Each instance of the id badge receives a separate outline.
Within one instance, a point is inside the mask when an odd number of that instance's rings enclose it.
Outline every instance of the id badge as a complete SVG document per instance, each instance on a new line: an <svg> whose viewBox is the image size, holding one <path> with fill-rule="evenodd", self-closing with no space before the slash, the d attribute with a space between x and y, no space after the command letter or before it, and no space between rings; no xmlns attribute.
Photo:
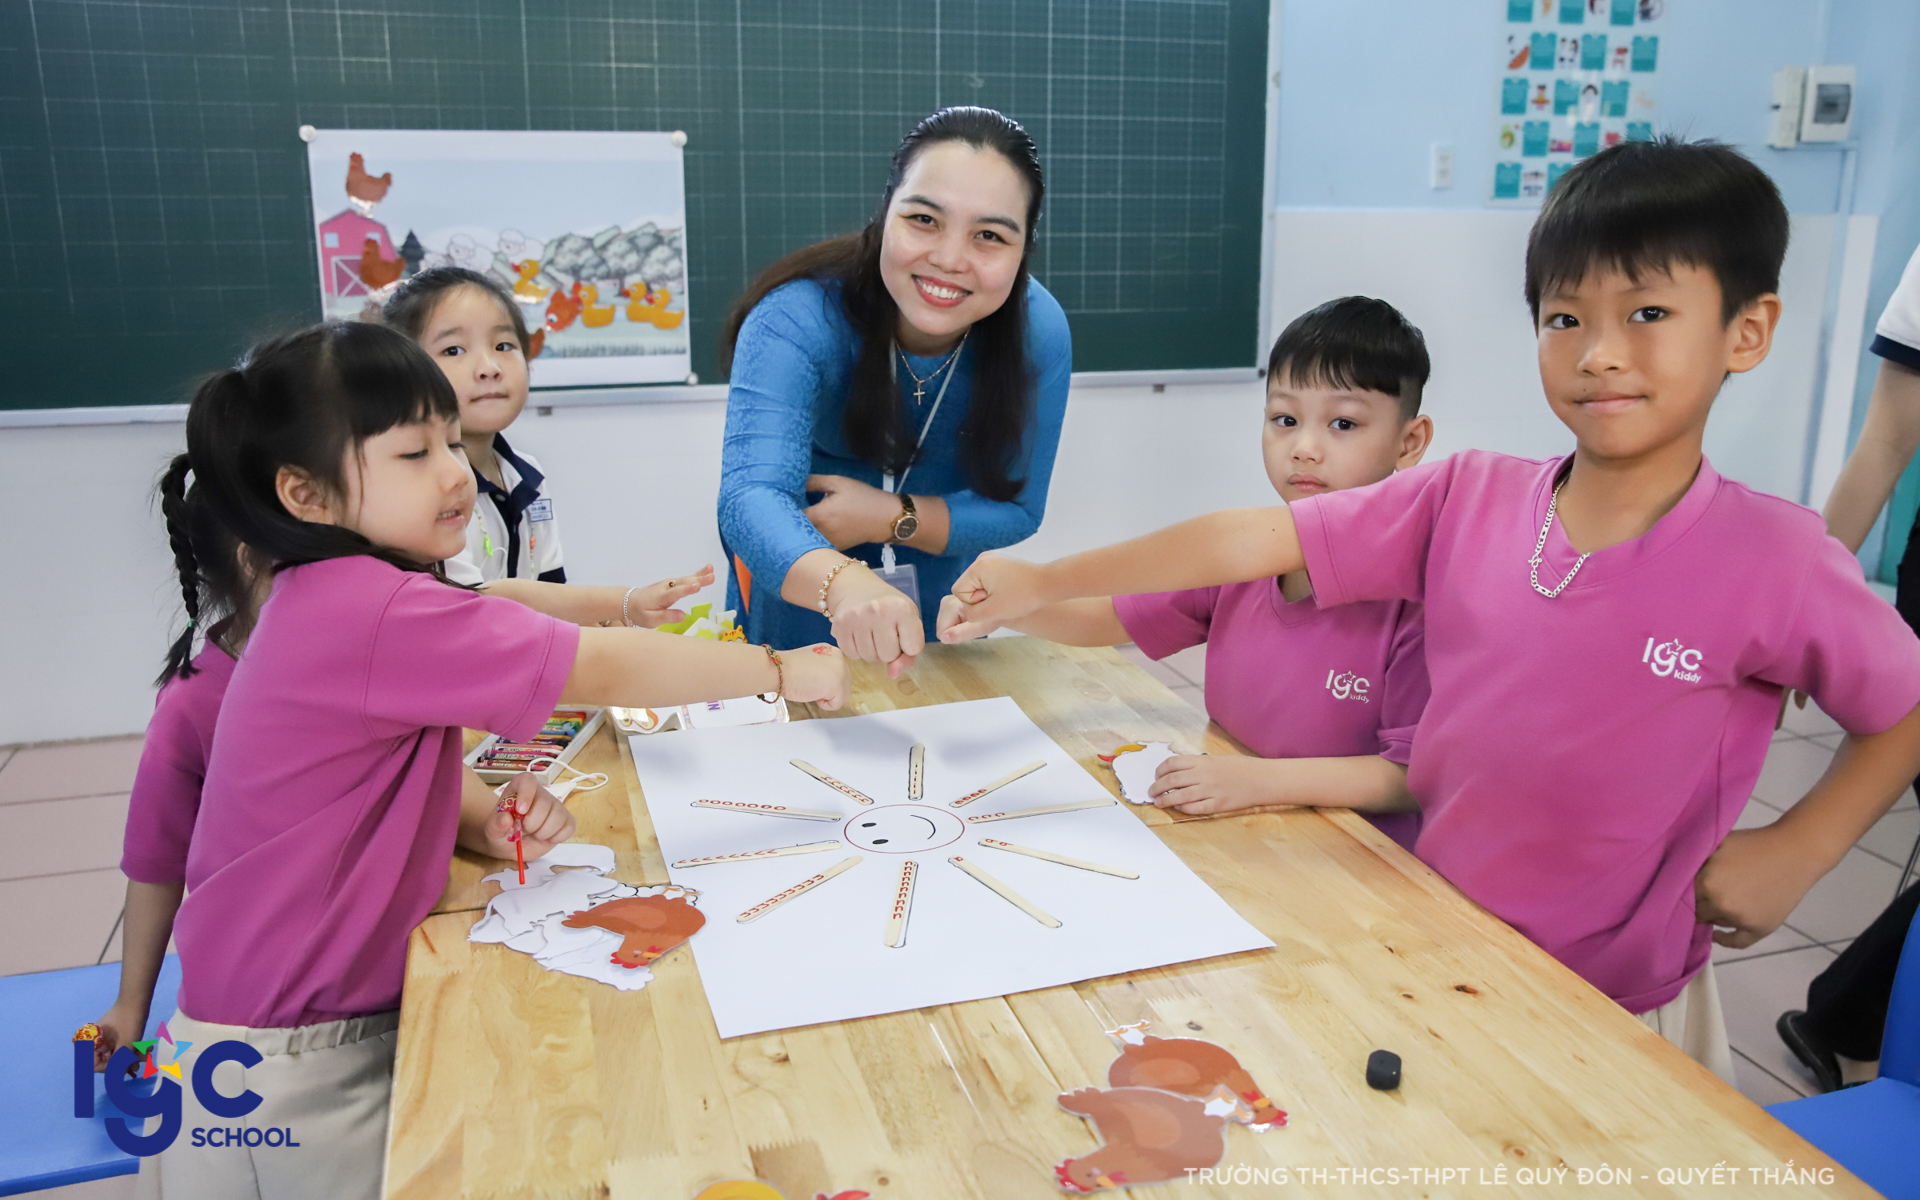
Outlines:
<svg viewBox="0 0 1920 1200"><path fill-rule="evenodd" d="M899 590L918 606L921 601L917 583L917 574L915 565L910 563L900 563L892 566L883 566L876 569L876 574L884 581Z"/></svg>

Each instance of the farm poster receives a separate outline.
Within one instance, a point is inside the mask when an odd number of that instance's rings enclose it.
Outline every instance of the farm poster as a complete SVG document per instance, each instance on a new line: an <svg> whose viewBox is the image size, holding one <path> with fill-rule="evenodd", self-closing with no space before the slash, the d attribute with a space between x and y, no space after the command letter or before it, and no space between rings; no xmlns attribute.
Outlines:
<svg viewBox="0 0 1920 1200"><path fill-rule="evenodd" d="M383 302L406 277L437 266L460 266L491 276L514 297L531 335L531 383L534 388L684 382L690 373L684 184L680 135L665 133L512 131L311 130L308 157L322 304L329 319L355 319Z"/></svg>

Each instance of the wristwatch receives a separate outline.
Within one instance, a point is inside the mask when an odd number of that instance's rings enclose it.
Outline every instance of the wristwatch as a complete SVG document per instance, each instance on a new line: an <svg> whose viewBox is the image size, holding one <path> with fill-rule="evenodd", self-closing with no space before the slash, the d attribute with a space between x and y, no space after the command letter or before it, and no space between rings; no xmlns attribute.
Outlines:
<svg viewBox="0 0 1920 1200"><path fill-rule="evenodd" d="M919 522L912 497L903 493L899 497L902 503L902 512L892 523L891 540L897 542L904 542L912 538L917 531Z"/></svg>

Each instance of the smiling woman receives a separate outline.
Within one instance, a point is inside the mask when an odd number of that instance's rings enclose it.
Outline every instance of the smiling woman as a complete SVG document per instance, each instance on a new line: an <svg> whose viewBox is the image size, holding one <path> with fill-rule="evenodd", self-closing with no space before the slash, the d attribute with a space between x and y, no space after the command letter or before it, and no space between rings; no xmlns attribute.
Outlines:
<svg viewBox="0 0 1920 1200"><path fill-rule="evenodd" d="M738 300L721 342L721 363L732 367L718 520L733 568L728 594L751 640L786 648L833 636L850 655L904 668L931 634L940 599L973 555L1023 540L1039 528L1072 371L1070 334L1059 304L1027 271L1045 187L1034 143L1017 123L991 109L950 107L923 120L896 150L882 201L865 229L798 250L768 267Z"/></svg>

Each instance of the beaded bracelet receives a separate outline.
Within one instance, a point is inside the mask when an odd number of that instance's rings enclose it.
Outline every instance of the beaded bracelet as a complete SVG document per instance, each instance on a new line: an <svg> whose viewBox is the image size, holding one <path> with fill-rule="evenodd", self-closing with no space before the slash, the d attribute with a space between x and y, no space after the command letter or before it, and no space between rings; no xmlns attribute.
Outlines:
<svg viewBox="0 0 1920 1200"><path fill-rule="evenodd" d="M762 647L775 667L777 675L776 697L784 700L784 673L783 662L778 652L769 644L763 643Z"/></svg>
<svg viewBox="0 0 1920 1200"><path fill-rule="evenodd" d="M829 590L836 577L842 570L854 565L856 560L845 558L832 569L825 578L819 590L818 599L818 607L820 612L830 620L832 619L828 606L827 599Z"/></svg>
<svg viewBox="0 0 1920 1200"><path fill-rule="evenodd" d="M634 592L640 589L636 586L629 588L623 596L621 608L621 618L624 626L632 628L633 624L628 614L628 605Z"/></svg>

